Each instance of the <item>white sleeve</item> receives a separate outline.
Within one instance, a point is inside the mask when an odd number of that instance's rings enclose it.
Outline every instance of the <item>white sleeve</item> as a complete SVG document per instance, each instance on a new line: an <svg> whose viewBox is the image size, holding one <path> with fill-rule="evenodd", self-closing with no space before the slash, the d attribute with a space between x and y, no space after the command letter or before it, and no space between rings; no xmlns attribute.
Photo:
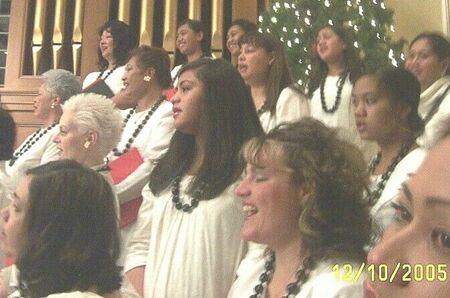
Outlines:
<svg viewBox="0 0 450 298"><path fill-rule="evenodd" d="M50 161L58 160L60 156L60 152L57 147L57 146L53 141L53 136L52 139L50 139L49 143L44 150L44 152L43 152L40 164L41 165L48 163Z"/></svg>
<svg viewBox="0 0 450 298"><path fill-rule="evenodd" d="M135 230L133 234L128 243L127 249L127 253L125 262L124 267L124 273L136 267L145 266L149 247L151 233L151 228L152 212L154 201L156 198L152 193L149 187L147 186L142 190L143 201L140 207L136 224Z"/></svg>
<svg viewBox="0 0 450 298"><path fill-rule="evenodd" d="M310 116L309 103L307 97L301 93L296 91L290 87L286 87L288 88L283 89L278 99L276 107L276 113L277 125L283 122L292 122L297 121L306 116Z"/></svg>
<svg viewBox="0 0 450 298"><path fill-rule="evenodd" d="M121 182L116 185L117 194L121 204L132 199L139 197L145 184L149 182L149 176L153 167L154 162L165 153L168 147L174 131L172 112L171 109L165 112L156 126L151 131L152 136L150 137L144 150L140 153L144 160L144 162L137 169Z"/></svg>

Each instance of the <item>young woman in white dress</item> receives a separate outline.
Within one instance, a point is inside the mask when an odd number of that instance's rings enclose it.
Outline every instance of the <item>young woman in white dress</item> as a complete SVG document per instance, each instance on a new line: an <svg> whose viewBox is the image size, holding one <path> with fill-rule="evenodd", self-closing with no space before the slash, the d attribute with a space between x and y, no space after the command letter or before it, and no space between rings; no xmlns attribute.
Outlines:
<svg viewBox="0 0 450 298"><path fill-rule="evenodd" d="M228 61L203 58L187 64L180 70L179 83L176 95L172 98L174 123L176 130L167 152L158 162L151 174L149 183L142 192L144 200L139 212L136 231L130 241L125 266L126 275L137 292L144 297L225 297L234 279L236 267L244 252L244 244L239 238L239 230L243 220L242 209L233 192L233 185L242 173L243 167L237 156L241 146L245 141L262 132L248 89L236 69Z"/></svg>
<svg viewBox="0 0 450 298"><path fill-rule="evenodd" d="M59 132L58 123L62 113L62 104L72 96L81 92L81 84L75 75L66 70L58 69L50 70L42 74L43 83L40 87L38 93L33 102L33 114L42 122L42 126L36 131L25 139L25 141L15 150L11 159L5 162L4 174L10 177L15 186L27 170L34 167L59 158L59 153L57 147L52 141L55 135Z"/></svg>
<svg viewBox="0 0 450 298"><path fill-rule="evenodd" d="M373 147L361 141L355 127L351 107L351 91L355 81L362 71L362 64L353 43L353 39L350 32L337 26L325 26L318 31L311 65L311 75L308 84L308 94L311 99L310 104L311 116L321 121L328 126L338 128L341 136L355 144L361 149L367 158L371 157L373 153Z"/></svg>
<svg viewBox="0 0 450 298"><path fill-rule="evenodd" d="M364 75L357 80L352 91L352 103L356 126L361 139L375 142L378 146L379 150L369 164L369 171L372 177L372 184L370 196L371 200L374 205L372 209L372 216L377 220L378 224L385 225L390 216L384 213L385 209L398 192L402 183L419 167L426 153L425 149L417 148L416 137L422 134L424 126L423 121L417 112L420 99L420 85L416 78L407 70L398 68Z"/></svg>
<svg viewBox="0 0 450 298"><path fill-rule="evenodd" d="M16 188L9 206L1 211L2 222L0 243L2 250L16 261L8 285L1 284L0 291L2 296L6 285L14 290L8 297L81 297L85 298L104 297L118 293L121 281L120 267L116 265L120 247L113 193L109 184L104 178L93 170L84 167L72 160L51 161L28 171Z"/></svg>
<svg viewBox="0 0 450 298"><path fill-rule="evenodd" d="M261 122L264 131L267 132L278 124L287 121L294 121L298 120L302 117L309 115L309 106L306 97L293 82L282 43L271 34L254 31L244 35L239 42L241 50L238 60L238 69L246 84L250 86L253 101Z"/></svg>
<svg viewBox="0 0 450 298"><path fill-rule="evenodd" d="M421 33L410 43L409 52L405 64L406 69L412 72L420 82L421 90L421 98L418 111L420 116L425 120L425 129L424 134L418 139L419 145L424 145L431 140L436 132L436 128L439 127L439 121L447 116L450 112L450 43L447 38L437 33Z"/></svg>
<svg viewBox="0 0 450 298"><path fill-rule="evenodd" d="M305 118L297 122L281 124L264 136L251 139L243 148L243 156L247 164L245 177L235 191L242 201L245 218L241 231L241 236L244 240L251 241L265 245L267 249L257 254L248 255L241 263L237 272L237 278L228 296L229 298L256 297L336 298L340 297L355 298L362 297L362 279L346 280L340 278L339 266L350 263L355 269L365 258L364 246L368 243L370 231L369 205L364 196L364 191L367 186L366 166L361 153L354 145L338 138L336 132L314 118Z"/></svg>

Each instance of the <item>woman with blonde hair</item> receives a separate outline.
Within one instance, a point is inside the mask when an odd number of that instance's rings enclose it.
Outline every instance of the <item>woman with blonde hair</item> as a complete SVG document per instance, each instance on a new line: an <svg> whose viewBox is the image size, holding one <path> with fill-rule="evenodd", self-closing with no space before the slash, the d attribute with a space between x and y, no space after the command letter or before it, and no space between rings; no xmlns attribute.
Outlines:
<svg viewBox="0 0 450 298"><path fill-rule="evenodd" d="M369 239L370 229L369 205L364 196L364 191L367 186L366 165L361 154L355 146L338 138L335 131L327 127L317 120L305 118L298 122L282 124L273 129L266 135L251 139L242 149L243 157L247 164L245 177L234 191L241 198L245 217L241 232L241 239L265 245L266 249L257 254L249 254L241 263L237 272L237 278L227 297L292 297L301 298L362 297L362 279L350 282L339 279L333 269L344 264L350 264L356 268L365 258L366 254L364 248Z"/></svg>

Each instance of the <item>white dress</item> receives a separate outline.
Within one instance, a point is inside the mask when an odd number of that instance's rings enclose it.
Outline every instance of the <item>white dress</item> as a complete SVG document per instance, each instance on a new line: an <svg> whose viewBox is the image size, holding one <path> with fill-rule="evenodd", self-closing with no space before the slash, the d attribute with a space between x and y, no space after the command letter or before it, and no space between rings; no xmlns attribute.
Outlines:
<svg viewBox="0 0 450 298"><path fill-rule="evenodd" d="M140 197L143 187L148 183L150 174L156 160L162 156L166 151L169 145L172 136L175 130L173 125L172 106L170 102L164 100L161 104L155 111L133 142L132 148L137 148L144 161L140 166L135 169L132 173L119 183L114 186L120 203L121 204L134 199ZM124 149L129 139L133 134L138 125L140 125L150 109L135 113L131 116L123 130L121 139L117 147L121 153ZM123 259L126 254L127 241L133 232L135 227L135 222L121 229L122 243L122 251L119 264L123 264ZM111 161L118 158L111 153L106 157ZM126 115L131 110L127 110Z"/></svg>
<svg viewBox="0 0 450 298"><path fill-rule="evenodd" d="M339 280L332 268L337 263L343 265L349 262L339 262L328 261L318 263L311 272L307 281L301 287L300 291L294 298L363 298L363 290L362 283L365 276L360 277L356 283ZM228 295L228 298L237 298L250 297L254 292L254 287L260 283L259 278L261 274L265 271L264 265L265 265L264 251L260 250L261 254L248 255L241 263L237 271L237 277ZM355 264L350 263L355 268L359 268L359 264ZM266 296L266 289L264 289L262 298Z"/></svg>
<svg viewBox="0 0 450 298"><path fill-rule="evenodd" d="M283 122L293 122L299 120L304 117L309 115L309 104L307 98L297 91L290 87L286 87L281 92L277 101L275 114L271 115L270 111L266 111L260 114L259 118L264 131L267 132L279 124Z"/></svg>
<svg viewBox="0 0 450 298"><path fill-rule="evenodd" d="M123 87L123 83L122 78L124 74L125 70L125 66L122 66L118 67L104 80L105 82L114 94L117 94ZM98 70L97 72L93 72L88 74L83 81L82 88L83 89L84 89L96 81L100 73ZM103 78L107 75L108 71L104 71L102 77Z"/></svg>
<svg viewBox="0 0 450 298"><path fill-rule="evenodd" d="M376 147L374 143L365 142L361 140L357 131L351 107L351 93L353 86L348 75L346 76L341 94L341 100L338 109L333 113L328 113L323 110L321 100L320 91L320 87L314 91L310 104L310 108L311 116L321 121L329 127L338 128L340 137L358 146L363 152L367 160L376 152ZM332 108L336 100L339 76L327 76L325 83L324 90L325 102L328 109Z"/></svg>
<svg viewBox="0 0 450 298"><path fill-rule="evenodd" d="M434 141L434 137L437 131L440 127L440 120L450 117L450 90L448 90L447 94L439 106L436 112L426 124L424 133L417 141L419 145L424 146L428 146ZM423 118L427 116L430 111L435 103L450 85L450 76L444 76L436 81L429 87L421 93L421 97L420 102L418 108L419 115Z"/></svg>
<svg viewBox="0 0 450 298"><path fill-rule="evenodd" d="M144 285L144 297L187 297L191 298L216 297L226 297L235 276L235 270L241 259L244 252L244 243L240 238L240 231L243 221L242 205L233 193L235 184L230 186L215 199L200 201L198 206L189 213L177 210L174 205L170 188L165 190L157 196L153 195L148 186L144 188L143 193L144 201L140 209L136 232L129 244L125 267L125 272L140 266L145 266ZM186 189L193 176L185 176L180 183L180 197L182 202L187 202L191 199L185 194Z"/></svg>
<svg viewBox="0 0 450 298"><path fill-rule="evenodd" d="M383 227L387 226L392 218L392 208L390 208L390 204L400 191L402 183L408 180L409 176L417 171L417 170L426 156L427 152L425 149L420 148L416 148L406 155L397 165L386 183L383 191L380 197L371 209L371 214L375 221ZM382 175L372 175L371 180L371 188L374 189L380 180Z"/></svg>
<svg viewBox="0 0 450 298"><path fill-rule="evenodd" d="M59 126L57 125L48 130L46 134L41 137L22 155L16 160L12 166L9 165L9 161L5 161L4 172L10 179L13 188L25 174L27 170L54 160L59 159L59 151L56 144L53 141L54 137L59 133ZM24 144L33 137L33 133L25 139L25 140L14 153L18 153Z"/></svg>

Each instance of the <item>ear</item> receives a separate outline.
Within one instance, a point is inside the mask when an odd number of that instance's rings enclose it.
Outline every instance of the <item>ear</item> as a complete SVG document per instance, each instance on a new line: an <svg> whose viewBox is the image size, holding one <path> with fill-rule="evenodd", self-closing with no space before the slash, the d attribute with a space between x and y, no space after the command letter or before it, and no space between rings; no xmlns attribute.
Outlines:
<svg viewBox="0 0 450 298"><path fill-rule="evenodd" d="M94 131L89 131L86 136L86 142L89 142L91 144L96 144L98 140L98 133Z"/></svg>
<svg viewBox="0 0 450 298"><path fill-rule="evenodd" d="M58 106L62 104L62 99L58 96L57 96L52 99L52 103L56 106Z"/></svg>
<svg viewBox="0 0 450 298"><path fill-rule="evenodd" d="M204 34L204 33L200 31L201 32L197 32L196 35L197 42L198 40L199 42L203 40Z"/></svg>
<svg viewBox="0 0 450 298"><path fill-rule="evenodd" d="M152 78L154 77L156 72L154 68L152 67L148 68L145 72L145 75L147 75L151 77Z"/></svg>
<svg viewBox="0 0 450 298"><path fill-rule="evenodd" d="M445 58L444 60L443 58L442 65L443 65L442 68L442 76L445 76L446 75L448 70L450 66L450 58Z"/></svg>

